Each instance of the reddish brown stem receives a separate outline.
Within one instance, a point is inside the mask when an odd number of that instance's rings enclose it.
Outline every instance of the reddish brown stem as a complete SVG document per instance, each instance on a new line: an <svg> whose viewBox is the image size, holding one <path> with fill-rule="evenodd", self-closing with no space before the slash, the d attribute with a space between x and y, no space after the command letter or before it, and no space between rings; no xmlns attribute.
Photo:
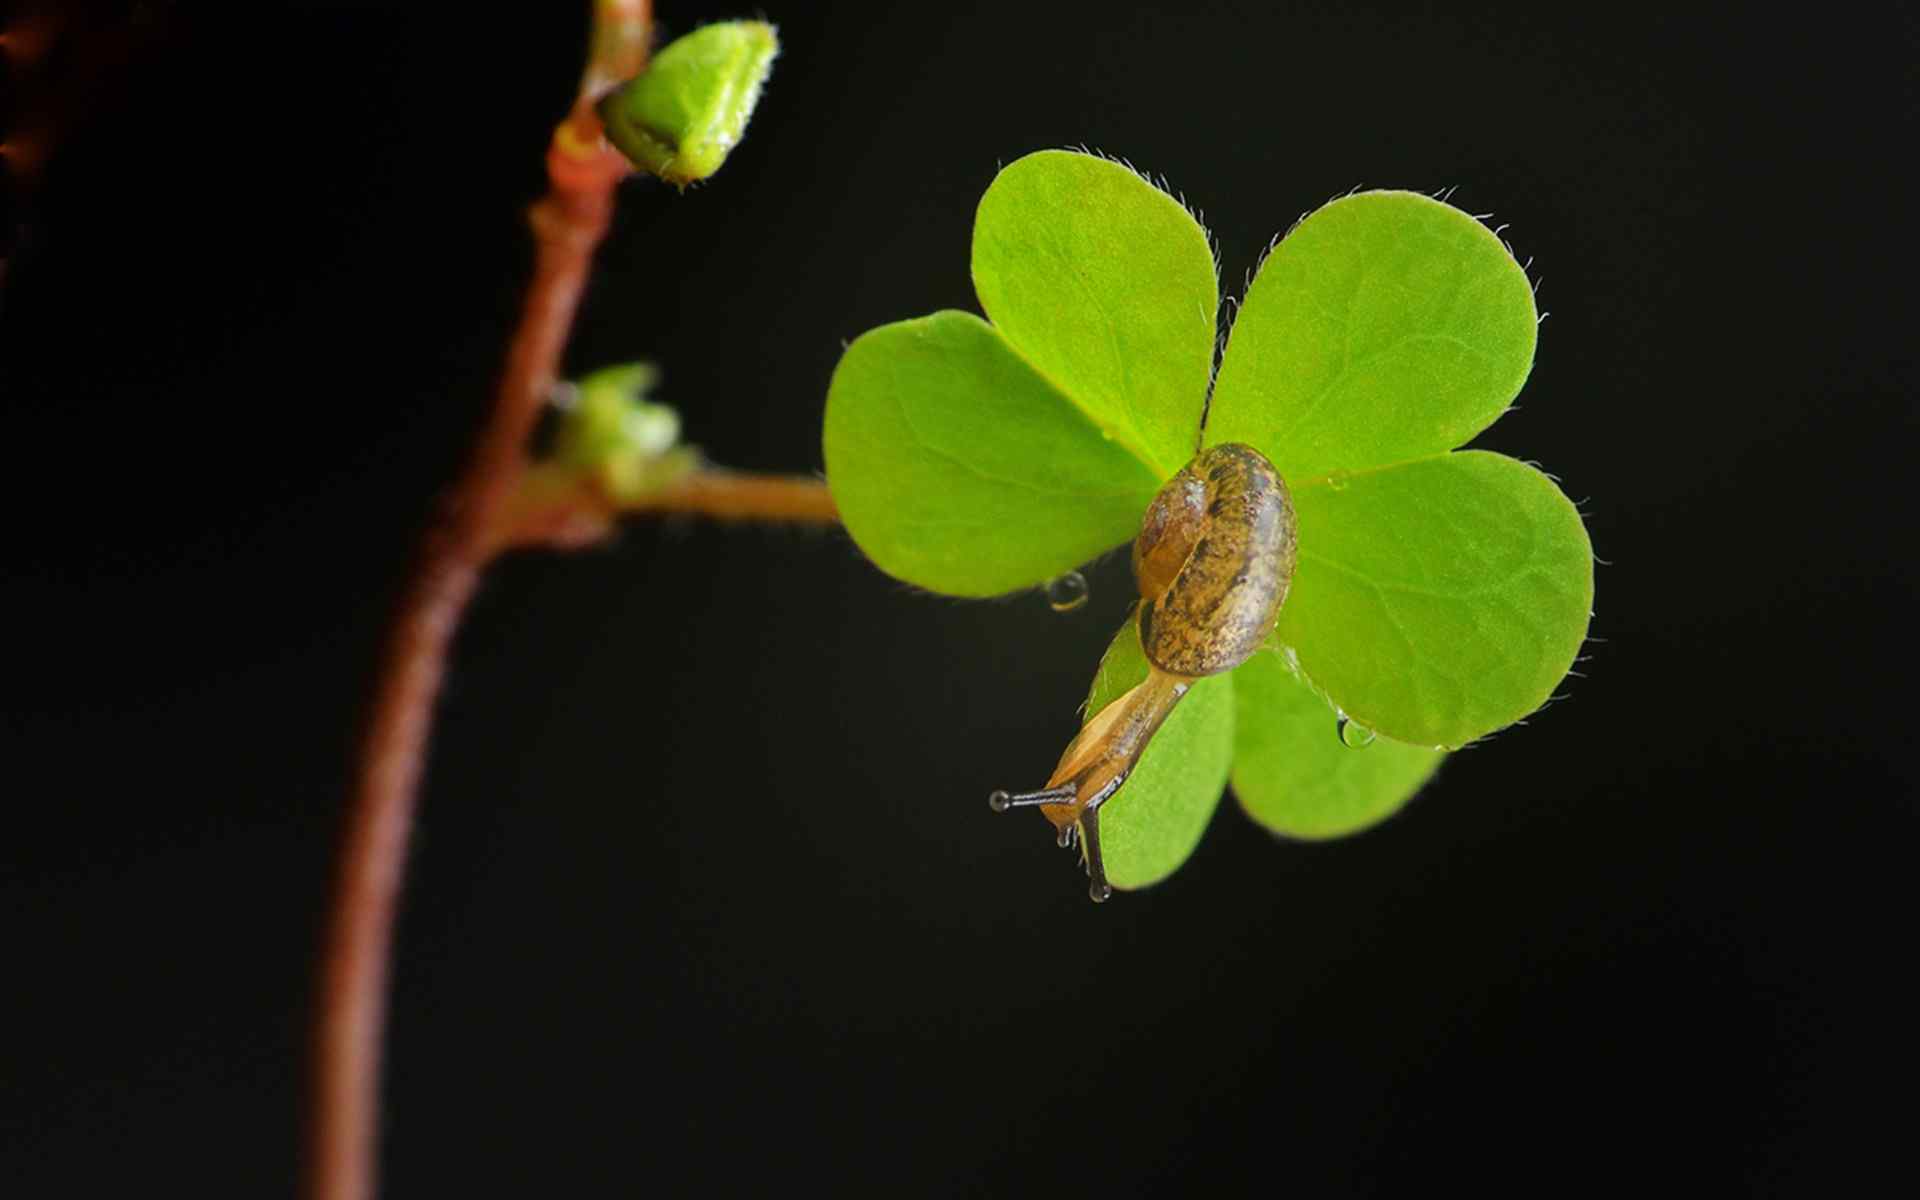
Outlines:
<svg viewBox="0 0 1920 1200"><path fill-rule="evenodd" d="M591 477L569 480L556 487L527 489L505 515L495 532L499 549L574 549L607 539L620 515L648 513L696 515L722 520L756 520L806 524L838 523L838 510L824 482L809 477L742 473L703 466L649 494L623 501L611 495Z"/></svg>
<svg viewBox="0 0 1920 1200"><path fill-rule="evenodd" d="M314 1086L306 1178L311 1200L368 1200L376 1192L380 1078L392 932L427 739L448 649L475 585L498 543L491 533L526 469L528 437L554 381L595 248L604 235L624 165L601 141L592 103L608 88L637 73L645 63L650 0L596 0L593 52L574 111L556 131L548 155L550 190L529 212L537 246L535 267L489 421L425 544L401 602L384 652L343 839L323 962L314 1035Z"/></svg>

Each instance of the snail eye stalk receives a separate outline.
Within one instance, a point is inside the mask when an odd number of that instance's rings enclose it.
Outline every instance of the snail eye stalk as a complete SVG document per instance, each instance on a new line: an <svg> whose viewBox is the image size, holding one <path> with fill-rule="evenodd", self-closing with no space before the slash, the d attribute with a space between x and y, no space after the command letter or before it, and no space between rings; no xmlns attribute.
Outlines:
<svg viewBox="0 0 1920 1200"><path fill-rule="evenodd" d="M1015 808L1054 804L1068 804L1073 801L1075 793L1071 786L1062 786L1024 793L1012 793L1002 790L993 791L989 797L989 807L996 812L1005 812Z"/></svg>
<svg viewBox="0 0 1920 1200"><path fill-rule="evenodd" d="M1097 904L1111 898L1113 890L1106 878L1098 829L1098 802L1077 811L1078 815L1068 823L1059 826L1056 842L1060 848L1072 848L1078 843L1082 849L1083 865L1089 877L1089 896ZM996 790L989 795L989 806L996 812L1005 812L1015 808L1055 805L1073 806L1077 793L1075 785L1068 784L1033 792L1018 793Z"/></svg>

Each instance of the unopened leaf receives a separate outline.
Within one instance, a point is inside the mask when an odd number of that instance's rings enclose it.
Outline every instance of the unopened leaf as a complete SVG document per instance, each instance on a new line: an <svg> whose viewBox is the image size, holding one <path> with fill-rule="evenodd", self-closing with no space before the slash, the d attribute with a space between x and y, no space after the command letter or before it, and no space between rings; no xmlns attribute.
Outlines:
<svg viewBox="0 0 1920 1200"><path fill-rule="evenodd" d="M671 42L656 53L645 71L603 99L599 109L609 138L635 165L679 186L707 178L717 170L744 133L779 47L774 27L762 21L734 21L707 25Z"/></svg>

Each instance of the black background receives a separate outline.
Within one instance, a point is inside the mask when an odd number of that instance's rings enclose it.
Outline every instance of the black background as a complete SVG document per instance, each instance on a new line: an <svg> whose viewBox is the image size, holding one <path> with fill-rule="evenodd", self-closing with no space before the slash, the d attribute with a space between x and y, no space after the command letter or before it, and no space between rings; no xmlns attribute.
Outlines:
<svg viewBox="0 0 1920 1200"><path fill-rule="evenodd" d="M1911 213L1916 38L1911 9L1687 12L1239 4L812 5L765 0L786 46L748 140L712 183L687 193L630 183L567 359L570 370L650 356L693 441L732 467L817 472L823 391L843 342L879 322L972 303L966 270L971 210L998 164L1037 147L1089 143L1165 176L1208 216L1233 288L1274 232L1353 185L1440 188L1503 223L1550 313L1521 405L1479 441L1543 463L1583 505L1600 556L1595 642L1561 704L1467 754L1385 827L1333 845L1276 843L1225 803L1193 860L1166 884L1096 909L1038 817L992 817L985 793L1045 778L1130 589L1123 559L1098 566L1088 608L1059 617L1034 595L970 604L919 595L872 570L842 534L641 521L602 551L516 558L494 571L464 628L440 717L399 942L385 1151L390 1194L633 1194L662 1186L895 1185L909 1194L1177 1194L1209 1178L1316 1196L1405 1194L1442 1182L1549 1190L1690 1183L1718 1192L1817 1194L1911 1171L1914 793L1905 700L1912 670L1914 393ZM482 416L530 259L521 215L576 79L587 6L249 6L232 17L166 5L94 6L32 75L9 72L13 137L44 117L57 136L37 185L12 189L0 323L7 527L0 917L0 1192L26 1197L178 1183L201 1195L286 1195L294 1179L308 985L341 799L380 629L421 524ZM661 0L669 33L738 10Z"/></svg>

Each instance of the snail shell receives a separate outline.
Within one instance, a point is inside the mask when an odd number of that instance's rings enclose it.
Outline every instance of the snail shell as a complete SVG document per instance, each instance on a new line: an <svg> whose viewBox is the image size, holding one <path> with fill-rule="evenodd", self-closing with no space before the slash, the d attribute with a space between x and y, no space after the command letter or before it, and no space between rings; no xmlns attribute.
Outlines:
<svg viewBox="0 0 1920 1200"><path fill-rule="evenodd" d="M1260 452L1242 444L1226 443L1203 450L1165 486L1148 509L1133 552L1133 565L1142 597L1139 625L1142 647L1153 666L1175 675L1194 677L1217 674L1244 663L1271 634L1292 579L1297 555L1296 521L1288 490L1272 463Z"/></svg>

